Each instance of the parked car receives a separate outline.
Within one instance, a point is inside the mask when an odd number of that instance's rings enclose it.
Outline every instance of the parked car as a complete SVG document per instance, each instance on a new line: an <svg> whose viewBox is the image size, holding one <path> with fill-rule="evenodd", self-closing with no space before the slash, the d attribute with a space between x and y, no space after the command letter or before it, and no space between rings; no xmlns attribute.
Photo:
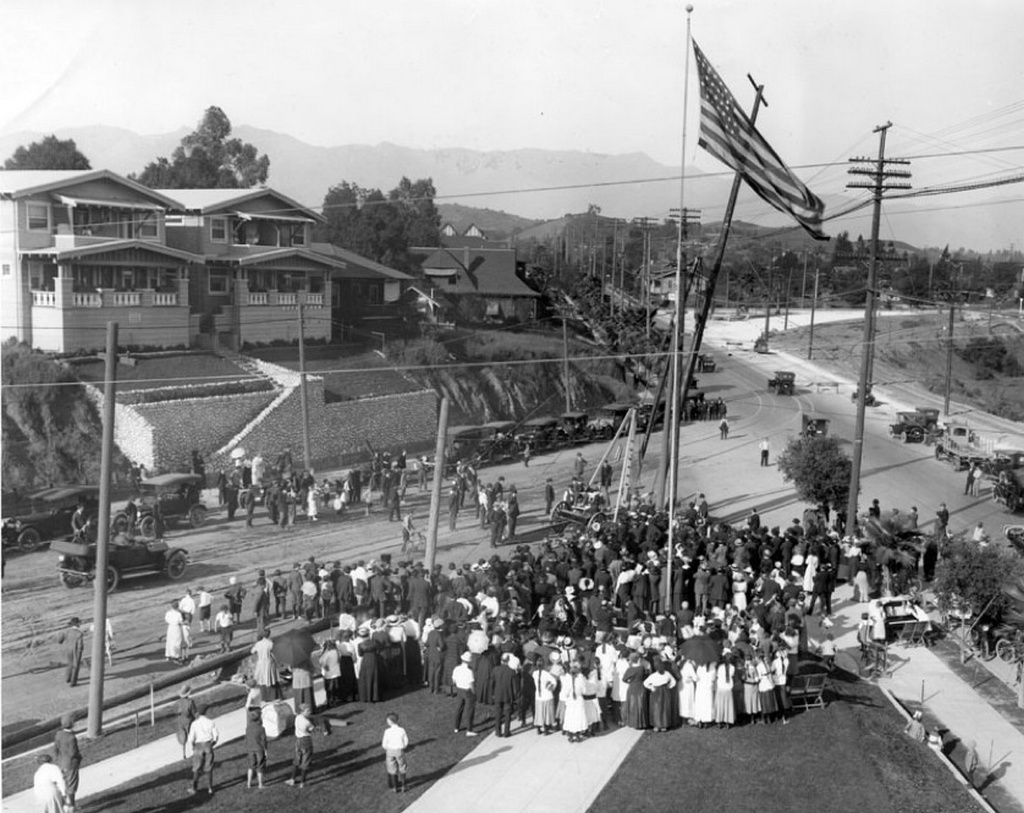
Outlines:
<svg viewBox="0 0 1024 813"><path fill-rule="evenodd" d="M71 519L81 502L86 504L87 518L94 521L98 516L98 487L73 485L42 489L22 496L20 502L22 512L5 518L2 527L3 546L25 551L33 551L43 543L67 536L72 530Z"/></svg>
<svg viewBox="0 0 1024 813"><path fill-rule="evenodd" d="M123 577L149 573L162 573L174 581L182 579L189 561L188 551L180 548L170 548L163 540L148 540L131 537L125 534L115 534L108 548L107 583L108 592L116 589ZM68 588L83 585L96 578L96 544L83 541L76 537L54 541L50 548L59 554L57 563L60 582Z"/></svg>
<svg viewBox="0 0 1024 813"><path fill-rule="evenodd" d="M830 421L827 417L815 414L805 413L802 416L802 424L801 433L804 437L827 436Z"/></svg>
<svg viewBox="0 0 1024 813"><path fill-rule="evenodd" d="M703 353L698 355L697 368L699 372L703 373L716 371L716 362L713 356L709 354Z"/></svg>
<svg viewBox="0 0 1024 813"><path fill-rule="evenodd" d="M112 532L131 536L140 535L147 539L155 539L158 534L157 507L164 524L187 522L194 528L199 528L207 519L207 509L201 500L203 477L197 474L183 473L170 473L152 477L142 481L139 487L141 497L139 501L137 519L133 526L127 513L123 511L117 513L111 521Z"/></svg>
<svg viewBox="0 0 1024 813"><path fill-rule="evenodd" d="M516 437L521 449L528 442L534 454L553 449L558 447L560 441L558 429L559 425L559 419L552 417L542 417L524 421Z"/></svg>
<svg viewBox="0 0 1024 813"><path fill-rule="evenodd" d="M932 408L918 408L911 412L897 412L897 422L890 425L890 432L892 436L897 438L902 437L905 443L923 442L929 434L933 434L936 430L940 410Z"/></svg>

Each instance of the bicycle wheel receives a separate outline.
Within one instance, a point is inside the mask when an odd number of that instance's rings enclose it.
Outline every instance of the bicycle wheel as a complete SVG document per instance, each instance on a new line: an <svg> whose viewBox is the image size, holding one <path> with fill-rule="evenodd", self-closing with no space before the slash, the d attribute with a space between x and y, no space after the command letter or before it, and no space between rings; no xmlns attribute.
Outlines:
<svg viewBox="0 0 1024 813"><path fill-rule="evenodd" d="M1002 661L1006 663L1014 662L1016 653L1014 643L1007 639L1000 639L996 646L996 656Z"/></svg>

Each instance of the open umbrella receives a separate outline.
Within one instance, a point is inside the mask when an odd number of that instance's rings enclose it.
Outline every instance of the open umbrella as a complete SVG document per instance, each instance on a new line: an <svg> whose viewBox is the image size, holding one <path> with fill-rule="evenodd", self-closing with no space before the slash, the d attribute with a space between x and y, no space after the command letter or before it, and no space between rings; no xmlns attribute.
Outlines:
<svg viewBox="0 0 1024 813"><path fill-rule="evenodd" d="M231 459L235 460L239 460L245 458L247 454L246 450L242 447L235 447L230 454Z"/></svg>
<svg viewBox="0 0 1024 813"><path fill-rule="evenodd" d="M721 650L719 644L707 635L694 635L683 642L680 648L680 654L687 659L692 661L699 665L705 665L719 661L721 657Z"/></svg>
<svg viewBox="0 0 1024 813"><path fill-rule="evenodd" d="M310 659L311 655L317 648L316 642L311 634L306 629L291 629L273 638L273 654L279 666L293 666L304 663Z"/></svg>

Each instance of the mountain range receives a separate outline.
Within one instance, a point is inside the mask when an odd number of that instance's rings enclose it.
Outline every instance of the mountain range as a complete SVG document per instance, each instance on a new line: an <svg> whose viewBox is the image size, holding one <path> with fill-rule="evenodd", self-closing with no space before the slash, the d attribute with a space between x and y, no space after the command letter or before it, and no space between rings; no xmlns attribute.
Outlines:
<svg viewBox="0 0 1024 813"><path fill-rule="evenodd" d="M423 150L387 143L325 147L308 144L286 134L239 125L231 133L271 157L268 184L308 206L318 207L330 186L344 181L388 192L405 176L411 179L433 178L438 202L506 212L531 220L549 220L596 205L608 216L664 218L679 202L679 167L665 166L640 153L612 155L577 151L526 149L487 152L458 148ZM920 207L921 215L892 217L887 235L916 246L945 245L983 251L1005 247L1014 234L1021 243L1020 225L1024 222L1024 202L1017 200L1010 205L951 208L936 207L936 199L899 202L900 209ZM104 125L55 130L59 138L72 138L94 166L125 174L139 171L158 156L170 156L189 128L159 135L144 135ZM703 223L721 220L731 180L727 174L710 174L687 168L686 207L702 210ZM737 216L767 226L791 225L785 216L773 212L763 216L764 204L744 214L743 205L757 201L751 193L743 193ZM862 210L851 219L831 221L825 230L831 234L847 228L853 237L870 233L869 210ZM24 131L0 135L0 158L10 156L18 146L36 141L50 133ZM852 197L826 197L826 213L852 201Z"/></svg>

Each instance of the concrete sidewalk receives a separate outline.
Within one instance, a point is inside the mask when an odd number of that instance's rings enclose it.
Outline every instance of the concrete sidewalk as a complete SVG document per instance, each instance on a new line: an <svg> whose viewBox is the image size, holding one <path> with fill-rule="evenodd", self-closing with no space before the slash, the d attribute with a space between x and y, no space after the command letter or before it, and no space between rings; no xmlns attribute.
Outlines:
<svg viewBox="0 0 1024 813"><path fill-rule="evenodd" d="M414 813L474 813L481 811L493 813L585 813L644 732L621 728L573 745L558 733L540 737L534 728L514 730L510 738L498 738L492 734L405 810Z"/></svg>

